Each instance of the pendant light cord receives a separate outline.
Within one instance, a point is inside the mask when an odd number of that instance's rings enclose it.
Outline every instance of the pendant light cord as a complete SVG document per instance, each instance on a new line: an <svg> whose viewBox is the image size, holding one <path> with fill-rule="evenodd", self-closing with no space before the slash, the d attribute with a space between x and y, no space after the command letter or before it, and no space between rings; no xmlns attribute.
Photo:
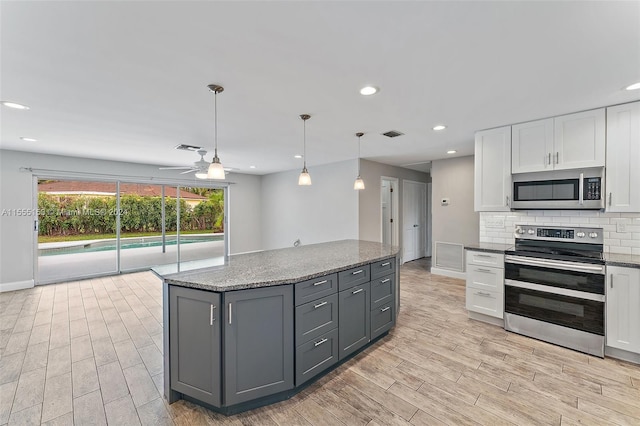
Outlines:
<svg viewBox="0 0 640 426"><path fill-rule="evenodd" d="M306 120L303 120L303 168L306 169Z"/></svg>
<svg viewBox="0 0 640 426"><path fill-rule="evenodd" d="M361 136L358 136L358 177L360 176L361 166L360 155L361 157L361 141L360 143Z"/></svg>
<svg viewBox="0 0 640 426"><path fill-rule="evenodd" d="M217 96L218 92L214 90L214 138L215 144L214 153L214 157L217 157L217 143L218 139L217 134Z"/></svg>

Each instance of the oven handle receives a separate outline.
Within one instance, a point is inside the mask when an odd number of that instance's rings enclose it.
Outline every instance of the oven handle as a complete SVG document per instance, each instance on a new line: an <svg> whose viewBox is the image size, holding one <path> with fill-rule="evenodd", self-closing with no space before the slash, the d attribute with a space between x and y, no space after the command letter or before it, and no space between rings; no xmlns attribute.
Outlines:
<svg viewBox="0 0 640 426"><path fill-rule="evenodd" d="M594 273L604 275L604 266L600 265L594 265L578 264L574 262L560 262L547 259L543 260L539 260L517 256L507 255L505 257L505 263L509 263L553 269L560 269L578 272Z"/></svg>
<svg viewBox="0 0 640 426"><path fill-rule="evenodd" d="M509 279L505 279L505 286L508 286L526 289L552 294L561 295L571 297L578 299L589 300L597 302L605 302L606 298L604 294L596 294L562 288L548 286L540 284L518 281Z"/></svg>

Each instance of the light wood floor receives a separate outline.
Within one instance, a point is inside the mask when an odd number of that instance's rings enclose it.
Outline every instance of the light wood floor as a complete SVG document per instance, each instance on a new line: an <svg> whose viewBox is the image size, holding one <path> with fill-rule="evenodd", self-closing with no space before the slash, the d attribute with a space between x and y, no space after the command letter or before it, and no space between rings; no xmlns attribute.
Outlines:
<svg viewBox="0 0 640 426"><path fill-rule="evenodd" d="M162 366L161 283L149 272L54 285L0 294L0 424L105 424L120 425L149 424L204 425L208 424L307 425L471 424L640 425L640 367L611 359L604 360L543 343L468 319L464 307L464 281L429 275L425 261L415 261L402 267L402 305L396 329L381 341L288 401L228 418L183 401L168 406L161 397Z"/></svg>

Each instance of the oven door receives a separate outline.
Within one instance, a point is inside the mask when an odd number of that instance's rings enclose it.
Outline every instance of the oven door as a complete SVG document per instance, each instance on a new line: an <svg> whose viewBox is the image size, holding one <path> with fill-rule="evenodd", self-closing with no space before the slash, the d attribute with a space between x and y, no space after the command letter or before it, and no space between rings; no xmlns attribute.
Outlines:
<svg viewBox="0 0 640 426"><path fill-rule="evenodd" d="M505 258L505 279L520 282L532 283L547 286L582 292L604 295L605 291L605 265L563 261L542 258L508 255Z"/></svg>
<svg viewBox="0 0 640 426"><path fill-rule="evenodd" d="M524 283L511 280L505 280L505 312L590 333L604 336L604 323L605 295L588 293L556 288L532 283Z"/></svg>

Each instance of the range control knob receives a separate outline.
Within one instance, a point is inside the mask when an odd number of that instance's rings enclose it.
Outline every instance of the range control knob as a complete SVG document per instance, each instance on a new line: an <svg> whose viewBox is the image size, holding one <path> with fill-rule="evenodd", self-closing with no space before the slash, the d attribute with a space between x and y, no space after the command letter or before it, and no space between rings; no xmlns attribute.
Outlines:
<svg viewBox="0 0 640 426"><path fill-rule="evenodd" d="M589 237L593 238L597 238L598 236L599 235L595 232L591 232L590 234L589 232Z"/></svg>
<svg viewBox="0 0 640 426"><path fill-rule="evenodd" d="M583 232L577 232L576 235L579 238L584 238L586 234Z"/></svg>
<svg viewBox="0 0 640 426"><path fill-rule="evenodd" d="M535 234L535 233L534 229L528 229L527 232L530 236L531 235Z"/></svg>
<svg viewBox="0 0 640 426"><path fill-rule="evenodd" d="M519 234L523 234L525 233L524 229L523 229L519 227L517 228L516 229L516 233Z"/></svg>

